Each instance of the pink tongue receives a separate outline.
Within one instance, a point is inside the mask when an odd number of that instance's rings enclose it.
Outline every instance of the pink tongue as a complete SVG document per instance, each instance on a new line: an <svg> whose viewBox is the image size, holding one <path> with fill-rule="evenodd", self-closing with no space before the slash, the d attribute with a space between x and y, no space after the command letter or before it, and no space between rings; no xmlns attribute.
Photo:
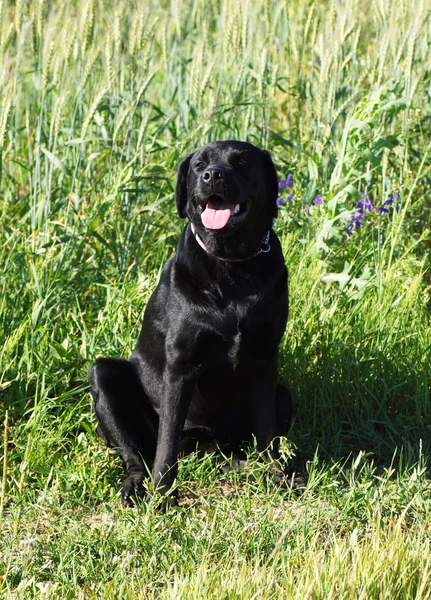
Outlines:
<svg viewBox="0 0 431 600"><path fill-rule="evenodd" d="M214 230L222 229L227 223L234 209L234 205L216 200L210 200L207 205L201 216L202 223L206 228Z"/></svg>

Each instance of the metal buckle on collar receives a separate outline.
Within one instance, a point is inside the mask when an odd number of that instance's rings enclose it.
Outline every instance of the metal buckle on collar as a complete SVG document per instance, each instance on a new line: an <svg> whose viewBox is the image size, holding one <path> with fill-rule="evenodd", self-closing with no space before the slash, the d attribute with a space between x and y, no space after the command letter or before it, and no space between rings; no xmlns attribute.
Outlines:
<svg viewBox="0 0 431 600"><path fill-rule="evenodd" d="M255 256L261 253L266 253L270 251L271 247L269 243L270 234L270 230L269 229L265 237L262 241L261 243L261 247L255 252L253 256Z"/></svg>

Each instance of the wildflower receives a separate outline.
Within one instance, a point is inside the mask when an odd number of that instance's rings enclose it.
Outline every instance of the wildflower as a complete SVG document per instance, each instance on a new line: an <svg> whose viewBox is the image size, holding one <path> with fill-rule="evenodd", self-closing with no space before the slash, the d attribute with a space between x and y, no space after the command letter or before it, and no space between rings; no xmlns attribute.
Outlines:
<svg viewBox="0 0 431 600"><path fill-rule="evenodd" d="M369 212L373 210L373 206L368 196L365 196L365 193L363 193L363 197L357 202L356 207L356 208L360 209L364 212Z"/></svg>
<svg viewBox="0 0 431 600"><path fill-rule="evenodd" d="M282 206L284 204L284 200L282 196L280 196L276 199L276 203L278 206Z"/></svg>
<svg viewBox="0 0 431 600"><path fill-rule="evenodd" d="M354 231L360 229L361 226L364 220L364 211L360 210L358 211L352 215L352 219L350 224L347 228L347 233L350 237L352 235Z"/></svg>
<svg viewBox="0 0 431 600"><path fill-rule="evenodd" d="M322 196L319 195L314 198L314 203L319 207L321 207L323 203L323 201Z"/></svg>
<svg viewBox="0 0 431 600"><path fill-rule="evenodd" d="M279 189L291 189L293 186L293 176L292 174L288 174L285 179L284 181L283 178L280 178L279 183Z"/></svg>
<svg viewBox="0 0 431 600"><path fill-rule="evenodd" d="M352 219L352 223L356 226L354 227L359 228L364 218L364 214L363 211L357 211L353 216Z"/></svg>
<svg viewBox="0 0 431 600"><path fill-rule="evenodd" d="M292 201L294 197L294 193L292 193L288 195L287 200L287 201L291 202Z"/></svg>
<svg viewBox="0 0 431 600"><path fill-rule="evenodd" d="M399 210L400 202L400 194L398 193L391 193L388 199L384 202L382 206L376 209L380 214L389 213L389 209L385 207L389 206L393 206L395 200L397 202L396 207L396 211L398 212Z"/></svg>
<svg viewBox="0 0 431 600"><path fill-rule="evenodd" d="M309 214L309 206L307 203L304 210L305 215L308 216Z"/></svg>

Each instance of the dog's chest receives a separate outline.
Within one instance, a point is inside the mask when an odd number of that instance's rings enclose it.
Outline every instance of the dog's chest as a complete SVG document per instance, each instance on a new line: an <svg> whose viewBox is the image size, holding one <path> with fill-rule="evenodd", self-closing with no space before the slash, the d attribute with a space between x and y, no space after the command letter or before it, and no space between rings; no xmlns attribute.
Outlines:
<svg viewBox="0 0 431 600"><path fill-rule="evenodd" d="M235 335L231 336L230 343L230 347L228 353L229 358L234 368L239 364L242 354L241 349L243 341L243 334L239 329Z"/></svg>
<svg viewBox="0 0 431 600"><path fill-rule="evenodd" d="M253 299L248 299L248 303L233 303L229 306L224 314L223 324L221 330L224 338L227 343L227 350L226 355L233 367L237 367L240 362L247 358L255 347L255 342L265 336L265 329L264 325L267 320L263 311L259 309L259 303Z"/></svg>

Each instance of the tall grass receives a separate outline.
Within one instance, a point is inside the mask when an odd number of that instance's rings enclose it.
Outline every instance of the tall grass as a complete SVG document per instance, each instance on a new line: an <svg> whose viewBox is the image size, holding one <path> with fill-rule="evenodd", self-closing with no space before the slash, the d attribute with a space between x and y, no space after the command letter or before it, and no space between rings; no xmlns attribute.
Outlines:
<svg viewBox="0 0 431 600"><path fill-rule="evenodd" d="M0 411L4 426L2 446L0 593L18 597L352 598L356 597L429 598L429 489L427 463L430 451L430 199L431 5L425 0L416 5L370 0L331 2L160 0L138 4L95 0L0 2ZM280 356L280 376L293 390L296 416L286 444L292 467L309 470L310 481L302 497L270 487L265 466L253 460L245 472L220 476L216 459L191 457L181 463L178 486L183 505L199 497L202 506L175 509L163 518L151 508L126 512L118 506L117 490L122 473L117 459L96 437L86 377L88 367L97 355L127 356L135 344L144 308L167 258L173 253L183 225L174 212L173 194L176 168L183 155L209 140L239 138L270 149L281 177L295 176L275 226L281 238L290 275L291 313ZM374 207L358 221L356 205L367 197Z"/></svg>

